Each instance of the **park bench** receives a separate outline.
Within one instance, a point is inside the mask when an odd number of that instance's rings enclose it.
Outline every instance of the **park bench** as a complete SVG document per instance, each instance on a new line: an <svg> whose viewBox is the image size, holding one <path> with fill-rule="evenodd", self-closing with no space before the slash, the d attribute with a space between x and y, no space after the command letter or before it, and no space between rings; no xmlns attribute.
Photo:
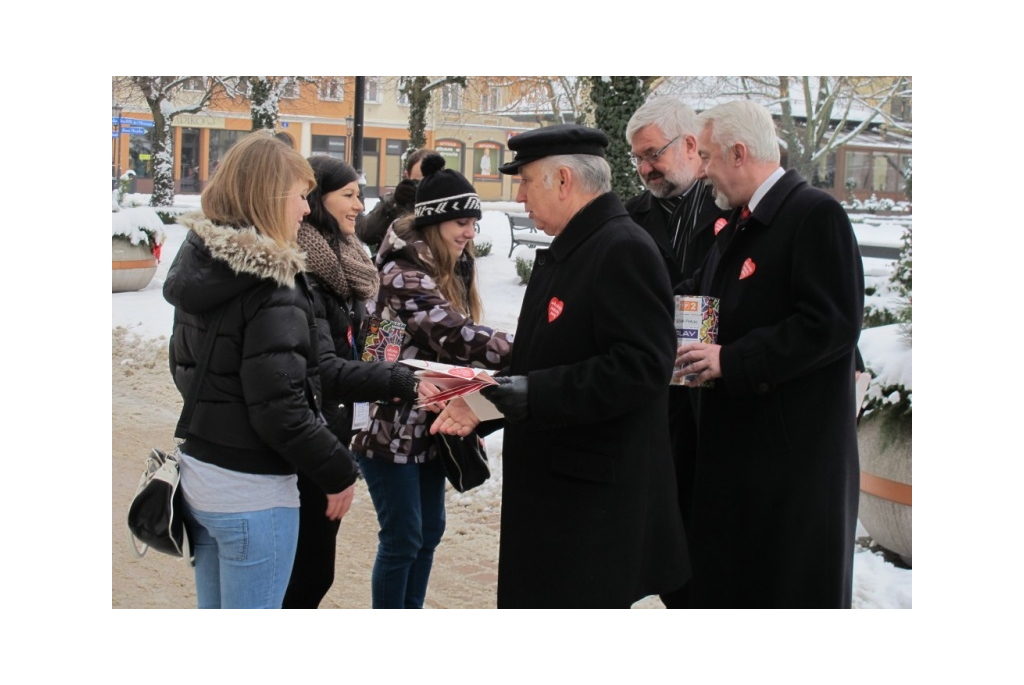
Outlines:
<svg viewBox="0 0 1024 685"><path fill-rule="evenodd" d="M525 245L531 248L540 247L549 247L554 237L537 232L534 222L526 215L520 214L506 213L510 224L511 242L509 259L517 245Z"/></svg>

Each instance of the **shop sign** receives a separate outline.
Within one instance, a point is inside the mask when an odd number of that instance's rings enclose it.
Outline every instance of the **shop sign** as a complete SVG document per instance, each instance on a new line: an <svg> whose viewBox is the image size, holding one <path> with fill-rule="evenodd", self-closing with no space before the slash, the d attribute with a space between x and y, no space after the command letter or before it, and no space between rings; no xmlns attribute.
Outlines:
<svg viewBox="0 0 1024 685"><path fill-rule="evenodd" d="M226 128L226 119L222 117L215 117L202 115L184 114L179 114L172 119L172 126L179 127L202 128L209 128L222 129Z"/></svg>

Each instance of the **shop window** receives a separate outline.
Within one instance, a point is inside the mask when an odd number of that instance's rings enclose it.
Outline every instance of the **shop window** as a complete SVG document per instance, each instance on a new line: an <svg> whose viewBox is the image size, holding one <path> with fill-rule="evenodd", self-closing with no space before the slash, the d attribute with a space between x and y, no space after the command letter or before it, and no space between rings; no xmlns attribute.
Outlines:
<svg viewBox="0 0 1024 685"><path fill-rule="evenodd" d="M392 187L396 186L402 178L404 169L402 157L408 146L408 140L387 140L385 144L386 155L385 164L385 186Z"/></svg>
<svg viewBox="0 0 1024 685"><path fill-rule="evenodd" d="M313 135L312 140L311 150L314 155L324 155L347 161L346 150L347 139L343 136Z"/></svg>
<svg viewBox="0 0 1024 685"><path fill-rule="evenodd" d="M128 136L129 140L129 168L135 172L136 178L153 178L153 155L155 139L153 134L154 128L146 128L146 134Z"/></svg>
<svg viewBox="0 0 1024 685"><path fill-rule="evenodd" d="M442 139L435 142L434 150L445 159L447 168L462 172L463 166L463 162L464 144L460 141L449 139Z"/></svg>
<svg viewBox="0 0 1024 685"><path fill-rule="evenodd" d="M379 180L380 154L380 139L376 138L363 138L363 147L362 170L366 180L364 191L367 197L379 197L380 193Z"/></svg>
<svg viewBox="0 0 1024 685"><path fill-rule="evenodd" d="M222 159L230 148L248 132L237 130L211 129L209 136L209 157L208 178L212 177Z"/></svg>

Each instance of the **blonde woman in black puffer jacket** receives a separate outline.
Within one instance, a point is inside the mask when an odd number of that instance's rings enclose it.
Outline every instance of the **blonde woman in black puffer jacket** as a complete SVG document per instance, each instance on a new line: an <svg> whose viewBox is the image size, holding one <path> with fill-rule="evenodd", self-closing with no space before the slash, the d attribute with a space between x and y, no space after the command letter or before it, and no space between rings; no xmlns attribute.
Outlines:
<svg viewBox="0 0 1024 685"><path fill-rule="evenodd" d="M181 481L186 507L185 517L196 559L195 575L199 608L280 608L294 560L299 524L299 496L296 472L301 469L325 494L324 518L340 520L351 506L357 469L350 452L321 420L318 340L310 290L304 274L304 256L295 241L303 217L310 211L305 198L314 185L313 171L302 156L270 135L255 132L232 146L202 196L202 212L179 220L190 230L169 271L162 293L175 310L170 352L172 378L183 396L188 392L203 345L218 314L222 315L209 364L181 450Z"/></svg>

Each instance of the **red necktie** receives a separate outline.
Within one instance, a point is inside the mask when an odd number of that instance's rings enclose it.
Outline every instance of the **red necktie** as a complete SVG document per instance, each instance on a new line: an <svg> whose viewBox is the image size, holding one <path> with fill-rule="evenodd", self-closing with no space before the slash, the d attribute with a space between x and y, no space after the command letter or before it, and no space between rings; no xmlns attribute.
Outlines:
<svg viewBox="0 0 1024 685"><path fill-rule="evenodd" d="M741 211L740 217L740 221L744 221L749 218L751 213L749 207L745 204Z"/></svg>

